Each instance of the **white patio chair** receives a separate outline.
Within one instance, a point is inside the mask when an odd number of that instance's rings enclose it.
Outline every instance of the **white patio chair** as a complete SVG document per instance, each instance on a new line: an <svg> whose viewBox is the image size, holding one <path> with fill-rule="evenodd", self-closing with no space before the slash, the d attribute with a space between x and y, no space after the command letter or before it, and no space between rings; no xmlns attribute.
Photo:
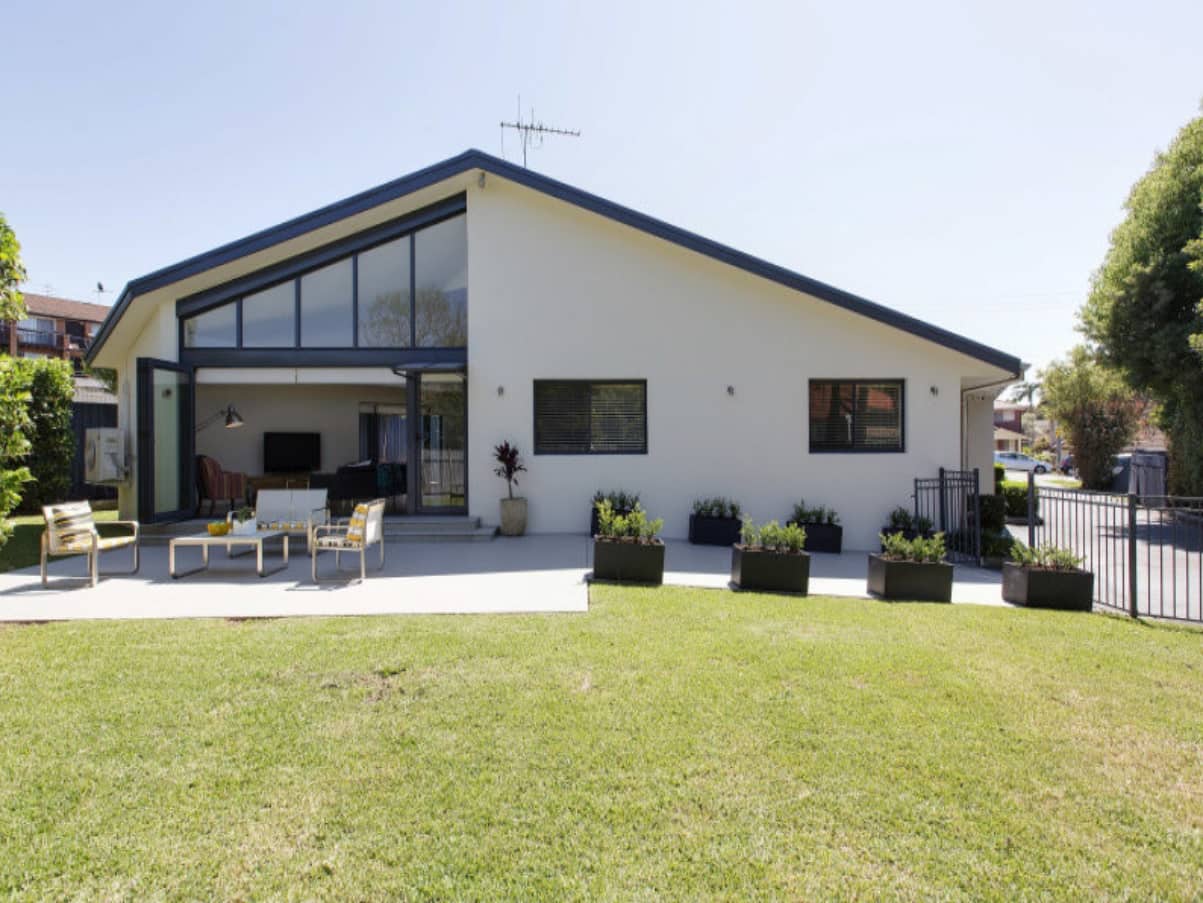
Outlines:
<svg viewBox="0 0 1203 903"><path fill-rule="evenodd" d="M379 545L379 570L384 567L383 517L386 499L375 500L357 505L350 519L314 527L311 548L311 573L314 583L318 582L317 565L319 551L330 550L335 552L336 569L341 569L341 554L358 552L360 559L360 583L366 579L366 550L373 545Z"/></svg>
<svg viewBox="0 0 1203 903"><path fill-rule="evenodd" d="M43 586L48 586L48 558L75 555L86 555L88 571L86 577L90 586L96 586L99 575L99 557L101 552L132 545L133 565L132 570L115 573L136 575L140 566L139 541L139 525L137 521L116 521L112 523L132 529L132 535L101 538L97 529L89 502L83 501L46 506L42 508L46 526L41 537L41 579Z"/></svg>

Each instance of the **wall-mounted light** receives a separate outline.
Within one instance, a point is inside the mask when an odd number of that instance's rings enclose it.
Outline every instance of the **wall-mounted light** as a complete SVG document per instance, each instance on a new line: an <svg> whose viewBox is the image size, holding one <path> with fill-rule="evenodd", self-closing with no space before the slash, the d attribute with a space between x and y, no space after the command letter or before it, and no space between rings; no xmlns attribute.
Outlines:
<svg viewBox="0 0 1203 903"><path fill-rule="evenodd" d="M478 177L478 187L483 190L485 188L486 180L486 175L484 171L481 171Z"/></svg>
<svg viewBox="0 0 1203 903"><path fill-rule="evenodd" d="M500 385L497 388L497 394L499 397L503 396L505 391L504 386Z"/></svg>
<svg viewBox="0 0 1203 903"><path fill-rule="evenodd" d="M930 388L930 392L933 397L939 395L939 387L933 384Z"/></svg>
<svg viewBox="0 0 1203 903"><path fill-rule="evenodd" d="M726 391L729 396L734 396L735 392L735 388L733 385L729 385L726 387Z"/></svg>

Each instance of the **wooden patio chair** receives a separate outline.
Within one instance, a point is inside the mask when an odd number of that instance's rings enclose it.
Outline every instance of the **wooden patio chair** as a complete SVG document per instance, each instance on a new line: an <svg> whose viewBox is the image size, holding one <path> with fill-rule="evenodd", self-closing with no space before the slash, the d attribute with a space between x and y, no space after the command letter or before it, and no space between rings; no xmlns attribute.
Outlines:
<svg viewBox="0 0 1203 903"><path fill-rule="evenodd" d="M132 529L131 536L100 537L89 502L83 501L43 506L46 527L41 536L41 579L43 586L48 586L47 558L75 555L86 555L88 570L87 576L90 586L96 586L99 576L99 558L101 552L132 546L133 569L118 574L136 574L140 566L139 539L140 528L137 521L116 521L112 523Z"/></svg>
<svg viewBox="0 0 1203 903"><path fill-rule="evenodd" d="M373 545L379 545L379 570L384 567L383 517L387 500L379 498L357 505L349 519L326 525L318 525L313 528L311 547L311 573L314 583L318 582L317 565L319 551L335 551L336 570L341 567L341 553L358 553L360 558L360 583L366 579L366 550Z"/></svg>

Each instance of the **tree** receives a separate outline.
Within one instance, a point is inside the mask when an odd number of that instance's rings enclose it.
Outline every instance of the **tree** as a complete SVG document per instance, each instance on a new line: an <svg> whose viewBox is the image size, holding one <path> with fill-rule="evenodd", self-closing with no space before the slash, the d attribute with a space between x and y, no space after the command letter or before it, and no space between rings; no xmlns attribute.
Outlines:
<svg viewBox="0 0 1203 903"><path fill-rule="evenodd" d="M26 272L20 256L20 245L13 231L2 213L0 213L0 320L14 323L26 317L27 313L22 294L18 288L26 280ZM15 329L9 329L9 353L15 356L17 338Z"/></svg>
<svg viewBox="0 0 1203 903"><path fill-rule="evenodd" d="M6 543L12 528L6 516L19 505L23 485L32 478L24 462L30 446L26 433L29 426L28 410L29 396L29 371L16 358L0 359L0 548Z"/></svg>
<svg viewBox="0 0 1203 903"><path fill-rule="evenodd" d="M1186 124L1166 151L1158 154L1149 172L1135 184L1126 202L1127 218L1112 232L1110 248L1100 270L1095 274L1091 294L1080 315L1083 332L1096 345L1104 360L1120 369L1131 386L1146 394L1160 406L1160 422L1171 444L1171 485L1176 493L1203 495L1203 304L1203 127L1203 115Z"/></svg>
<svg viewBox="0 0 1203 903"><path fill-rule="evenodd" d="M40 506L64 501L71 484L71 469L75 454L75 436L72 426L72 405L74 390L71 365L67 361L55 359L24 359L13 363L24 366L28 372L29 399L28 410L29 425L26 434L31 445L26 463L33 481L26 487L23 508L34 511Z"/></svg>
<svg viewBox="0 0 1203 903"><path fill-rule="evenodd" d="M1042 372L1042 393L1044 406L1061 424L1073 447L1076 466L1085 487L1104 490L1112 479L1112 458L1129 442L1137 427L1141 408L1139 400L1120 374L1099 361L1088 348L1079 346L1073 349L1067 361L1056 361Z"/></svg>

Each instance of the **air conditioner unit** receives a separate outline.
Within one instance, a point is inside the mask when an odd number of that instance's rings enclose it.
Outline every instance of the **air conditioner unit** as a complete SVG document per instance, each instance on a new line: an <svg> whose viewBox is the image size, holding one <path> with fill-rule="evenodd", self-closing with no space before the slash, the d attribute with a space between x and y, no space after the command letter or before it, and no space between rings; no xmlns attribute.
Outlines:
<svg viewBox="0 0 1203 903"><path fill-rule="evenodd" d="M85 482L95 484L123 483L127 477L124 431L118 428L90 428L85 431Z"/></svg>

